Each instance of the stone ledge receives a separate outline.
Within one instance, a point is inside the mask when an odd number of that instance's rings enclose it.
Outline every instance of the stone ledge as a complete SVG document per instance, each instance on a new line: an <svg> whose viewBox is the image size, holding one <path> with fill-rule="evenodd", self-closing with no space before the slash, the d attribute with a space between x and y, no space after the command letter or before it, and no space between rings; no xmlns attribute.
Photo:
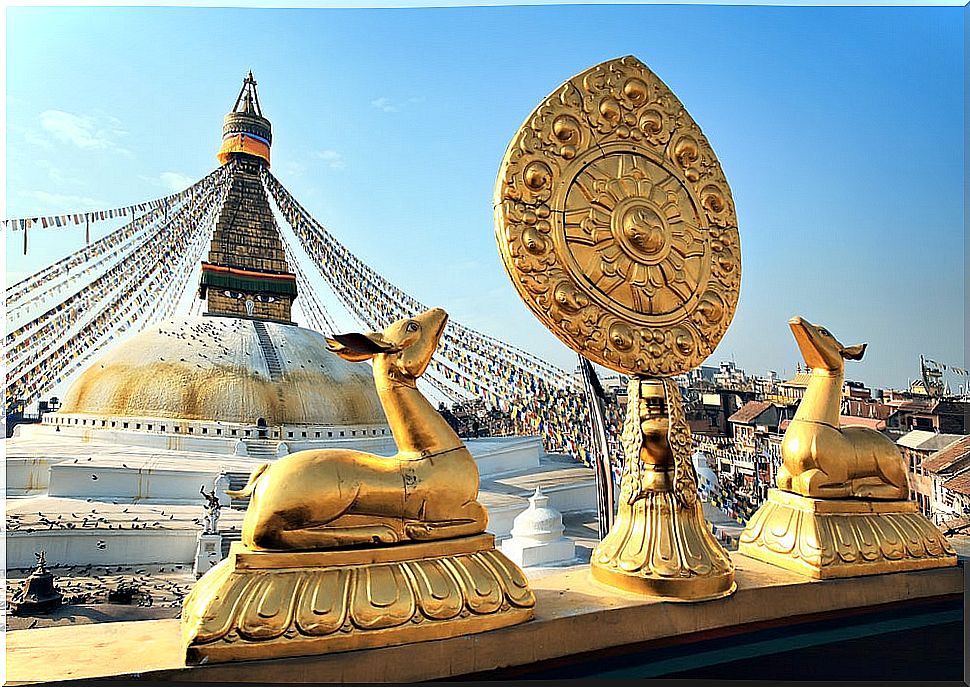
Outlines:
<svg viewBox="0 0 970 687"><path fill-rule="evenodd" d="M529 579L537 597L534 621L485 633L399 646L315 656L188 667L184 665L178 620L125 622L7 632L7 684L94 678L115 678L215 682L406 682L455 677L669 637L817 613L870 607L913 599L937 597L964 593L964 566L829 580L815 580L733 553L739 590L728 598L693 604L671 603L612 590L591 580L587 564L552 570Z"/></svg>

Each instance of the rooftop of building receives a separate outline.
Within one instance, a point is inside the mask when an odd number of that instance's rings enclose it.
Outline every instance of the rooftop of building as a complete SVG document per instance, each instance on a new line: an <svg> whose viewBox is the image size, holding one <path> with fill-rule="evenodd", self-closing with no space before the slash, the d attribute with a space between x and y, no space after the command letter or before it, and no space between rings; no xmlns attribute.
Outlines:
<svg viewBox="0 0 970 687"><path fill-rule="evenodd" d="M748 424L753 422L761 415L772 407L771 402L757 401L748 401L737 411L728 418L729 422L744 424Z"/></svg>
<svg viewBox="0 0 970 687"><path fill-rule="evenodd" d="M923 398L916 398L901 400L892 400L887 403L903 412L916 413L931 413L937 406L940 402L940 399L929 397Z"/></svg>
<svg viewBox="0 0 970 687"><path fill-rule="evenodd" d="M791 379L781 382L781 386L794 387L807 387L811 379L811 372L797 372Z"/></svg>
<svg viewBox="0 0 970 687"><path fill-rule="evenodd" d="M886 424L885 420L877 418L871 418L848 415L840 415L839 420L840 427L864 427L879 431L886 428Z"/></svg>
<svg viewBox="0 0 970 687"><path fill-rule="evenodd" d="M891 416L896 409L886 404L877 402L850 398L846 398L844 402L847 415L855 417L869 417L884 420Z"/></svg>
<svg viewBox="0 0 970 687"><path fill-rule="evenodd" d="M897 445L910 449L922 451L936 451L947 447L954 442L962 438L965 435L939 433L925 430L912 430L901 437L896 441Z"/></svg>
<svg viewBox="0 0 970 687"><path fill-rule="evenodd" d="M873 418L865 418L848 415L839 415L839 427L864 427L879 431L886 429L886 421ZM779 425L779 432L784 432L791 423L791 419L783 419Z"/></svg>
<svg viewBox="0 0 970 687"><path fill-rule="evenodd" d="M956 439L946 446L938 450L923 460L921 466L925 469L934 473L938 473L947 471L958 463L970 457L970 434Z"/></svg>
<svg viewBox="0 0 970 687"><path fill-rule="evenodd" d="M966 470L961 473L944 482L943 485L948 490L965 495L970 496L970 470Z"/></svg>

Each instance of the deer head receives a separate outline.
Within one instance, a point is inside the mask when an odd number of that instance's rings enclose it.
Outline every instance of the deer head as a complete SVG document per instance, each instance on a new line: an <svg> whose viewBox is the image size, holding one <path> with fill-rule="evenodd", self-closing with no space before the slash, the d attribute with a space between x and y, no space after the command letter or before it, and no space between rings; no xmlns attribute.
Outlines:
<svg viewBox="0 0 970 687"><path fill-rule="evenodd" d="M339 334L327 339L329 349L346 360L357 362L374 358L375 378L384 377L413 387L416 379L422 375L430 362L448 318L448 314L440 308L433 308L413 317L394 322L381 333L361 333Z"/></svg>
<svg viewBox="0 0 970 687"><path fill-rule="evenodd" d="M844 368L843 359L859 360L863 357L867 344L861 344L845 347L827 329L812 324L799 316L795 316L788 321L805 362L813 369L822 369L833 372L841 372Z"/></svg>

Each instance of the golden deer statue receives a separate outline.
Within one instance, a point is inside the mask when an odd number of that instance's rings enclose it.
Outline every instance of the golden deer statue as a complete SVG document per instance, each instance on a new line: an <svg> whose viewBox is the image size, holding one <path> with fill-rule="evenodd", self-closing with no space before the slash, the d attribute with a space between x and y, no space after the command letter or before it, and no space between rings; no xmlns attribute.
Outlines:
<svg viewBox="0 0 970 687"><path fill-rule="evenodd" d="M866 428L852 427L840 428L839 421L845 359L860 360L863 356L867 344L845 347L825 328L816 326L797 316L788 321L805 361L812 370L810 382L796 414L787 430L782 443L783 464L777 476L777 484L780 489L815 498L851 498L906 500L909 494L905 462L895 444L877 431Z"/></svg>
<svg viewBox="0 0 970 687"><path fill-rule="evenodd" d="M327 344L334 353L351 362L373 359L373 372L378 393L399 452L394 456L384 457L350 449L304 450L256 468L242 491L228 493L234 497L252 496L242 527L242 542L247 548L261 551L312 550L359 544L436 540L483 533L487 523L487 512L477 501L479 482L478 466L461 440L416 387L416 379L424 373L436 349L449 315L442 309L431 309L417 316L395 322L381 333L335 335Z"/></svg>

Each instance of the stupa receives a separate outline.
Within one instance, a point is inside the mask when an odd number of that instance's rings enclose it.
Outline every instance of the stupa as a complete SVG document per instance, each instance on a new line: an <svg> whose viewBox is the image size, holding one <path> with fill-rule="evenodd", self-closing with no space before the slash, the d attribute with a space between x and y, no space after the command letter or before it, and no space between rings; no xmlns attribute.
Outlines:
<svg viewBox="0 0 970 687"><path fill-rule="evenodd" d="M302 449L346 447L388 456L397 451L367 366L348 362L329 352L323 335L294 322L293 305L299 294L260 173L269 166L273 126L263 115L251 71L224 121L222 144L217 157L228 173L228 186L202 268L198 296L205 300L205 314L161 322L117 343L81 372L64 392L61 408L34 425L18 425L13 438L5 441L7 476L7 567L31 569L36 551L45 548L50 565L193 562L204 511L200 488L211 490L220 474L227 476L231 490L242 488L255 466ZM558 485L547 494L561 511L585 510L593 497L591 477L586 469L542 456L539 437L473 439L467 443L483 477L482 502L489 510L489 532L505 537L539 478ZM236 500L222 509L219 526L224 552L238 538L245 501Z"/></svg>
<svg viewBox="0 0 970 687"><path fill-rule="evenodd" d="M270 164L271 124L261 113L254 77L249 72L231 112L225 117L219 161L228 168L228 186L202 269L199 297L207 301L204 315L164 321L120 342L82 371L66 391L60 409L36 425L19 427L15 438L7 442L8 495L35 497L8 503L8 567L24 567L38 548L46 548L49 560L60 564L192 561L201 510L200 487L210 488L220 472L243 484L256 464L306 447L343 446L378 452L393 450L393 442L368 369L343 360L328 351L323 335L293 322L292 305L297 296L296 279L288 266L278 227L259 173ZM237 528L242 512L225 509L221 524L231 532ZM90 541L93 533L105 545L96 547Z"/></svg>
<svg viewBox="0 0 970 687"><path fill-rule="evenodd" d="M207 310L202 317L170 321L138 334L86 369L68 391L53 423L77 425L78 417L104 428L117 416L145 419L142 426L152 425L174 433L261 440L386 437L386 423L369 373L328 352L322 335L292 322L292 305L297 296L296 277L289 269L280 235L259 173L270 164L271 123L261 114L254 77L248 73L233 109L225 118L222 146L217 157L230 171L228 192L215 226L207 261L203 261L199 297L206 300ZM265 456L267 445L249 445L234 452L247 456L251 447Z"/></svg>

